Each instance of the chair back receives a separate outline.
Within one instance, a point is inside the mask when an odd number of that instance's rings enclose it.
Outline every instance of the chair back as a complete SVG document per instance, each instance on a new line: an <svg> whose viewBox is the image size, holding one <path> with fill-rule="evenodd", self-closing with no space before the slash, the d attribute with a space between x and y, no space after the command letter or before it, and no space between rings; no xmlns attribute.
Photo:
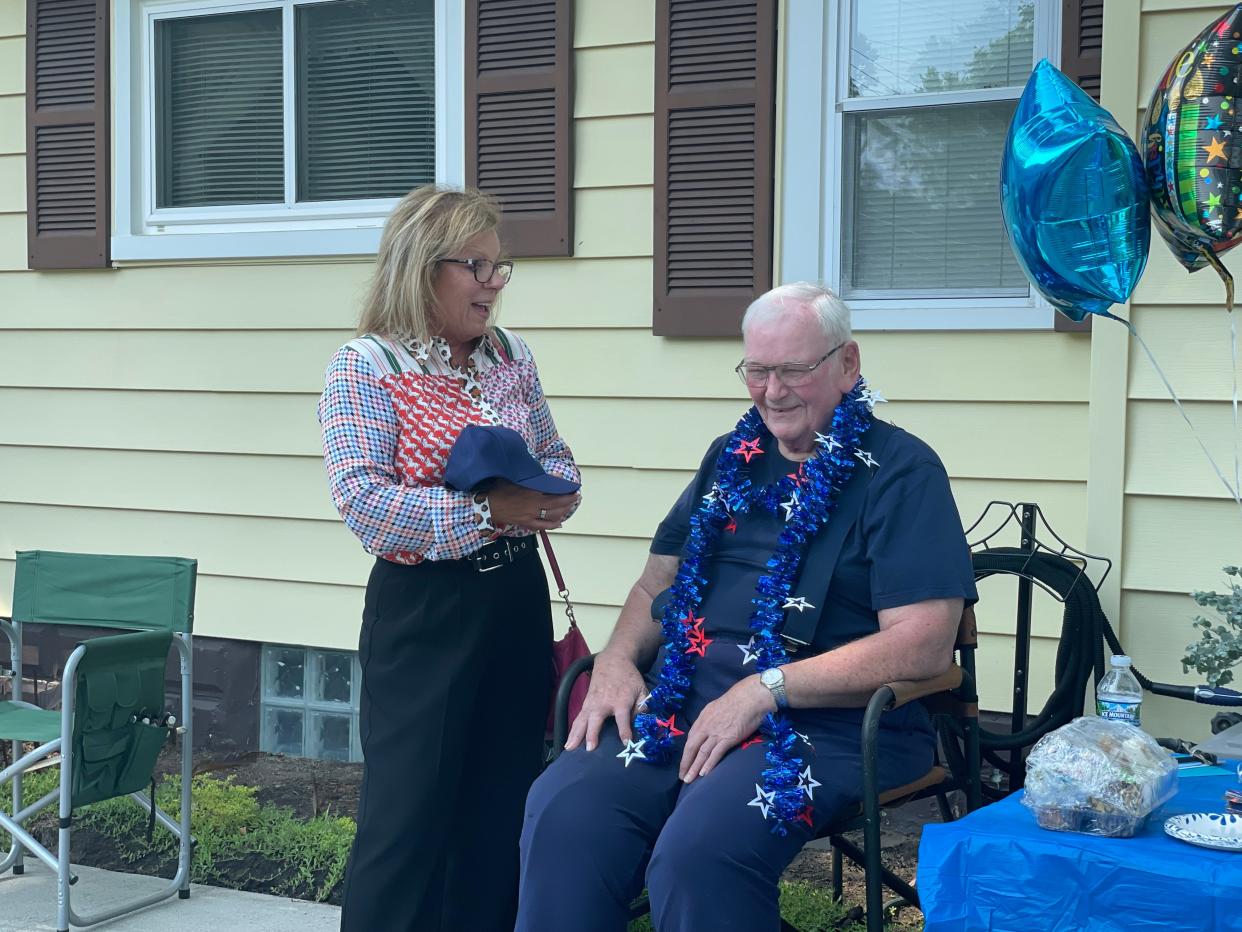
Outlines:
<svg viewBox="0 0 1242 932"><path fill-rule="evenodd" d="M192 629L197 562L188 558L89 554L34 550L17 552L13 600L13 622L189 633Z"/></svg>

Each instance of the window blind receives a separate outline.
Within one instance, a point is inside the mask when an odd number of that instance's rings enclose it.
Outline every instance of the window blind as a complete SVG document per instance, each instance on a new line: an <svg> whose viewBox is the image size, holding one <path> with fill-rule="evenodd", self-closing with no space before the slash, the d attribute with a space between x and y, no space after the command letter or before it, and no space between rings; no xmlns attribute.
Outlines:
<svg viewBox="0 0 1242 932"><path fill-rule="evenodd" d="M435 179L435 51L434 6L432 0L349 0L296 7L297 117L297 196L299 201L394 197Z"/></svg>
<svg viewBox="0 0 1242 932"><path fill-rule="evenodd" d="M846 247L844 269L846 292L899 290L906 294L951 290L956 294L1027 294L1027 282L1011 251L1003 227L997 180L1003 144L1015 104L1014 100L980 104L917 108L903 111L853 115L847 123L852 185L850 208L845 225Z"/></svg>
<svg viewBox="0 0 1242 932"><path fill-rule="evenodd" d="M1032 68L1034 5L1032 0L855 0L850 52L850 97L888 96L940 91L1019 86L1024 84Z"/></svg>
<svg viewBox="0 0 1242 932"><path fill-rule="evenodd" d="M281 12L276 9L156 21L157 207L188 207L282 202L284 198Z"/></svg>

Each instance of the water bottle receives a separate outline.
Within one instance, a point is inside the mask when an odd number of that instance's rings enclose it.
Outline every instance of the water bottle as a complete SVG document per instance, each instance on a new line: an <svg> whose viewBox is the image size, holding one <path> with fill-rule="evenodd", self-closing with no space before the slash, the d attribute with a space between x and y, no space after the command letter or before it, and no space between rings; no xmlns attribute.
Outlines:
<svg viewBox="0 0 1242 932"><path fill-rule="evenodd" d="M1140 708L1142 697L1142 688L1131 671L1131 659L1124 655L1114 655L1111 659L1111 669L1099 683L1097 689L1097 715L1102 718L1140 726Z"/></svg>

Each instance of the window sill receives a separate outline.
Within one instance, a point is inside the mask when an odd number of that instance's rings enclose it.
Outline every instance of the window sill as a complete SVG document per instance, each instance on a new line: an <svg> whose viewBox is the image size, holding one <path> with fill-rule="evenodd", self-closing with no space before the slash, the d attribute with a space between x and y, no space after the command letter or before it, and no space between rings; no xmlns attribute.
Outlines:
<svg viewBox="0 0 1242 932"><path fill-rule="evenodd" d="M375 256L383 228L379 225L349 229L313 229L255 232L124 234L112 236L111 255L114 262L181 260L279 258L350 256Z"/></svg>
<svg viewBox="0 0 1242 932"><path fill-rule="evenodd" d="M864 301L849 301L852 330L859 332L889 330L922 331L961 330L992 331L1012 331L1023 330L1052 332L1057 312L1049 305L1036 306L988 305L964 299L961 303L951 301L911 302L896 307L893 302L883 302L883 306Z"/></svg>

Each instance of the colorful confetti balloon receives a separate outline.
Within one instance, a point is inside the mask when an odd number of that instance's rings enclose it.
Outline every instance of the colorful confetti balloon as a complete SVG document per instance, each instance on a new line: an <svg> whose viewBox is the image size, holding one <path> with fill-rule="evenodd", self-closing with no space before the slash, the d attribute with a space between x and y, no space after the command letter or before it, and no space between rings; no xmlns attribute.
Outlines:
<svg viewBox="0 0 1242 932"><path fill-rule="evenodd" d="M1152 95L1141 129L1146 151L1145 163L1156 226L1180 263L1193 272L1211 263L1229 284L1231 280L1216 257L1242 241L1242 124L1237 105L1242 91L1242 2L1217 19L1176 55Z"/></svg>
<svg viewBox="0 0 1242 932"><path fill-rule="evenodd" d="M1060 311L1077 322L1092 314L1107 316L1110 305L1127 300L1143 271L1150 245L1149 203L1142 161L1136 146L1111 115L1045 59L1033 69L1010 125L1001 165L1002 210L1011 245L1029 280Z"/></svg>

